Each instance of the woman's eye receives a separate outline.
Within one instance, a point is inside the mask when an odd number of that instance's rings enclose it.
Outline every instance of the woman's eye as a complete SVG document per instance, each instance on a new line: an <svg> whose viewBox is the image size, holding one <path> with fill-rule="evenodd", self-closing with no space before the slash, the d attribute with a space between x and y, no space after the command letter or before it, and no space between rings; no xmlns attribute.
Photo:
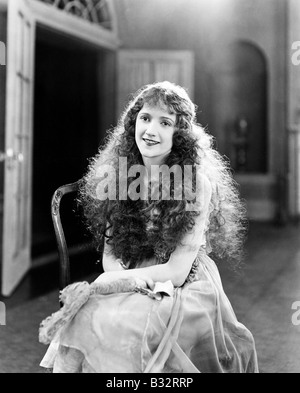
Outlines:
<svg viewBox="0 0 300 393"><path fill-rule="evenodd" d="M165 121L161 123L163 126L170 126L172 125L168 122L165 122Z"/></svg>
<svg viewBox="0 0 300 393"><path fill-rule="evenodd" d="M145 121L149 121L149 118L146 116L141 116L140 118L141 120L147 122Z"/></svg>

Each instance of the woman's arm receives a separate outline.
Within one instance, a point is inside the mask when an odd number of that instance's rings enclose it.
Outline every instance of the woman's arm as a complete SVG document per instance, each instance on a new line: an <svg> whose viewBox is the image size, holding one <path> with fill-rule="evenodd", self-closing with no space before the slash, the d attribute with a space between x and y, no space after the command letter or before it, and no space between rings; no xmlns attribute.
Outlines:
<svg viewBox="0 0 300 393"><path fill-rule="evenodd" d="M211 197L211 185L209 181L205 176L201 175L199 181L200 179L201 201L200 199L201 208L201 212L199 216L195 217L195 224L192 230L183 237L182 245L178 245L177 247L166 264L152 266L136 269L108 271L100 276L96 281L97 282L129 277L135 277L143 279L150 287L153 287L153 283L158 281L163 282L171 280L175 287L180 286L184 283L189 273L193 263L198 253L200 247L203 243L203 238L207 216L209 211L209 205Z"/></svg>

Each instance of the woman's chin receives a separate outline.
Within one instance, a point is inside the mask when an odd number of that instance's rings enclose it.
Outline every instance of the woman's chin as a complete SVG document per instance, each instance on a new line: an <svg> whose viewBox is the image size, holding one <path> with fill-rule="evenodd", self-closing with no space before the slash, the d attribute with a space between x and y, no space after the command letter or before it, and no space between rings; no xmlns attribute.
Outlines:
<svg viewBox="0 0 300 393"><path fill-rule="evenodd" d="M153 158L157 159L159 158L162 160L170 154L171 150L167 151L152 150L146 149L140 149L140 150L142 157L148 158Z"/></svg>
<svg viewBox="0 0 300 393"><path fill-rule="evenodd" d="M149 159L150 158L155 158L160 156L160 154L156 154L153 152L142 151L142 153L141 151L142 157Z"/></svg>

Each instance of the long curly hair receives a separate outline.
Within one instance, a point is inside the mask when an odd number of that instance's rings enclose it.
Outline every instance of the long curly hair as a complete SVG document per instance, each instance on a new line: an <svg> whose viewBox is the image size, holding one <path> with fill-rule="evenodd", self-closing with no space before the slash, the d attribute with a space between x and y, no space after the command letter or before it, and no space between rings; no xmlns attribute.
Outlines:
<svg viewBox="0 0 300 393"><path fill-rule="evenodd" d="M105 237L111 246L113 254L130 268L134 268L140 265L142 261L156 255L161 263L165 263L187 232L191 230L195 224L195 217L201 212L188 209L188 205L192 202L185 192L181 199L174 198L176 189L174 178L170 178L170 199L161 198L164 188L162 182L156 185L159 191L159 200L152 200L149 195L148 200L125 198L119 198L120 172L119 163L121 158L126 158L128 167L135 165L143 165L143 160L135 140L135 127L137 116L146 103L151 106L158 106L176 115L176 122L172 148L164 163L169 168L175 166L182 169L182 174L186 165L192 167L192 182L190 191L195 192L197 175L199 172L208 178L212 187L207 235L215 258L231 260L232 265L241 260L246 224L244 203L240 200L237 185L232 177L229 164L213 147L213 138L196 121L196 105L192 103L186 91L181 87L169 82L161 82L142 87L133 97L123 113L116 127L108 131L104 144L100 147L97 155L91 159L87 173L83 178L78 200L82 207L88 230L92 233L97 250L102 253ZM103 171L100 170L107 165L114 169L116 176L105 180L111 182L110 186L117 191L116 198L99 199L96 188L103 179ZM128 177L127 197L130 185L137 177Z"/></svg>

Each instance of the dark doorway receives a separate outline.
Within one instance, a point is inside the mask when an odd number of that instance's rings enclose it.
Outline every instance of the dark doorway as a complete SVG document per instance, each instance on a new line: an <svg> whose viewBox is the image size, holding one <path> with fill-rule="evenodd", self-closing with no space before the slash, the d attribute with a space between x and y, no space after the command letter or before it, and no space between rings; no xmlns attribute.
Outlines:
<svg viewBox="0 0 300 393"><path fill-rule="evenodd" d="M61 185L74 182L81 178L87 170L88 160L97 152L104 130L99 129L99 82L97 76L99 71L98 67L99 49L92 48L72 40L38 28L37 33L35 73L34 135L33 150L33 172L32 235L32 259L51 253L56 250L56 245L50 212L51 199L54 192ZM78 214L74 214L76 203L65 201L63 207L66 213L62 217L67 236L68 245L80 244L87 241L86 234L83 234L81 220Z"/></svg>
<svg viewBox="0 0 300 393"><path fill-rule="evenodd" d="M266 173L268 169L267 108L267 68L266 59L261 51L256 46L251 43L240 41L231 46L230 51L233 61L231 85L229 91L229 95L232 105L232 122L228 130L231 134L228 139L231 142L230 147L230 155L233 166L236 172L257 173Z"/></svg>
<svg viewBox="0 0 300 393"><path fill-rule="evenodd" d="M217 114L216 125L218 147L230 160L231 165L236 173L242 173L263 174L268 172L268 77L267 60L260 48L250 42L238 41L226 47L224 59L217 64L214 76L212 93L215 113Z"/></svg>

